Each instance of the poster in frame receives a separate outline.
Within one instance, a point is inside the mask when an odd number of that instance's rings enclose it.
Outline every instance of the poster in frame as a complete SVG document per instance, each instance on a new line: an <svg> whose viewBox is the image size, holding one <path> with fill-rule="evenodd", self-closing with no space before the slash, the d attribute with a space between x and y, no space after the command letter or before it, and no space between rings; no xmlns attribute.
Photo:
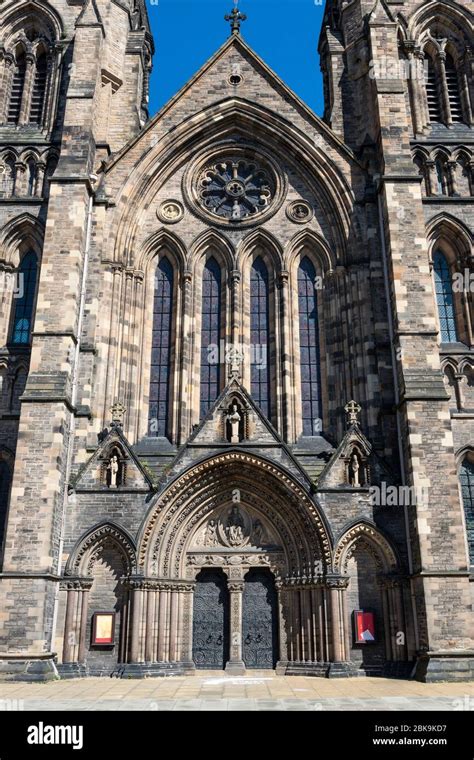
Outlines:
<svg viewBox="0 0 474 760"><path fill-rule="evenodd" d="M116 612L101 611L93 613L92 622L92 628L91 633L92 635L91 646L114 646L115 640L115 622Z"/></svg>

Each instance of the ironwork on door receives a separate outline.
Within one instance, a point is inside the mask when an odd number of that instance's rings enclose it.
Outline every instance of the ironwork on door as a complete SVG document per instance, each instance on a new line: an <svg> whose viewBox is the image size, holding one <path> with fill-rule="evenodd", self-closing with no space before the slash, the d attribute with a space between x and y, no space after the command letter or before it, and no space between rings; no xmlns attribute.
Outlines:
<svg viewBox="0 0 474 760"><path fill-rule="evenodd" d="M223 669L229 658L229 598L225 576L222 572L209 570L202 570L197 577L194 595L193 631L193 657L196 667L200 669Z"/></svg>
<svg viewBox="0 0 474 760"><path fill-rule="evenodd" d="M273 576L269 572L258 570L253 570L246 574L243 597L243 659L247 668L270 669L275 667L278 657L277 597Z"/></svg>

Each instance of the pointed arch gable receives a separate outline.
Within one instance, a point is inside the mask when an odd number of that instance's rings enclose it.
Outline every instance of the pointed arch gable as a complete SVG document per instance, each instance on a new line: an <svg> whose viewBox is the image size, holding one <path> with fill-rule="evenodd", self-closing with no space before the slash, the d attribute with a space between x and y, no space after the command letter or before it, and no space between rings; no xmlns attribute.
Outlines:
<svg viewBox="0 0 474 760"><path fill-rule="evenodd" d="M288 123L277 114L269 112L258 105L233 98L208 107L193 117L192 124L188 119L173 130L172 139L162 140L150 147L143 134L144 152L136 161L134 170L125 177L117 196L117 202L109 238L108 260L121 260L124 251L138 250L140 233L140 210L149 205L161 186L185 163L190 154L196 154L196 144L204 148L231 135L235 138L237 132L246 137L251 129L252 134L261 131L267 148L272 151L272 143L278 156L287 145L287 159L298 174L304 173L304 178L312 192L320 199L321 209L334 233L335 245L338 257L343 257L350 233L354 195L343 172L314 141L308 141L307 135L295 133L294 128L290 130ZM116 160L105 169L106 175L120 170ZM219 113L220 119L211 118L213 113ZM351 160L345 155L344 160Z"/></svg>
<svg viewBox="0 0 474 760"><path fill-rule="evenodd" d="M97 547L106 540L110 540L115 544L122 555L126 563L128 574L132 573L136 567L136 549L135 542L125 529L112 522L107 521L98 524L85 533L76 543L70 554L66 564L65 575L69 576L88 577L88 563L92 554Z"/></svg>
<svg viewBox="0 0 474 760"><path fill-rule="evenodd" d="M138 271L146 271L152 260L164 250L173 257L173 263L177 271L181 273L185 271L187 262L187 253L185 244L180 237L176 233L164 228L162 228L150 235L141 247L134 263L130 260L131 256L127 262L127 266L135 266Z"/></svg>
<svg viewBox="0 0 474 760"><path fill-rule="evenodd" d="M268 267L276 274L282 270L283 266L283 248L280 242L274 235L264 228L258 228L245 237L242 241L237 252L237 258L238 266L242 271L258 250L261 256L262 255Z"/></svg>
<svg viewBox="0 0 474 760"><path fill-rule="evenodd" d="M7 30L6 41L7 50L12 41L19 35L24 34L25 24L25 19L30 18L35 21L39 33L46 37L58 40L64 37L65 29L61 16L51 4L45 0L10 0L5 7L0 13L0 26Z"/></svg>
<svg viewBox="0 0 474 760"><path fill-rule="evenodd" d="M315 266L317 272L331 274L337 266L336 257L325 239L320 235L314 231L309 229L298 232L286 245L284 255L284 267L287 271L291 271L296 261L303 255L307 255Z"/></svg>
<svg viewBox="0 0 474 760"><path fill-rule="evenodd" d="M0 237L0 260L16 268L20 262L22 256L30 247L36 254L40 263L44 237L44 225L39 219L28 213L23 213L9 221L3 228Z"/></svg>
<svg viewBox="0 0 474 760"><path fill-rule="evenodd" d="M206 229L198 235L192 243L189 249L188 266L191 271L201 257L206 256L211 249L215 253L222 269L226 269L230 272L235 267L235 250L231 241L220 231L213 229Z"/></svg>
<svg viewBox="0 0 474 760"><path fill-rule="evenodd" d="M334 552L334 572L346 574L348 556L352 547L361 541L370 544L378 554L382 563L384 572L396 572L400 567L400 561L396 550L386 535L373 523L366 520L359 520L350 525L345 527L342 533L337 539Z"/></svg>
<svg viewBox="0 0 474 760"><path fill-rule="evenodd" d="M459 33L463 33L472 44L472 30L474 27L474 16L469 10L453 0L431 0L418 7L411 15L408 20L407 35L408 39L413 39L418 42L423 36L428 34L434 19L439 23L444 25L452 31Z"/></svg>
<svg viewBox="0 0 474 760"><path fill-rule="evenodd" d="M298 560L294 554L294 562L302 562L302 555L307 555L307 562L317 554L326 566L330 567L332 542L330 528L324 515L302 486L283 468L259 455L252 455L237 451L229 451L224 454L211 457L194 464L185 472L177 476L154 501L143 521L137 540L139 566L147 573L152 571L153 564L158 562L161 572L171 576L182 571L182 555L185 543L183 532L187 531L186 522L197 520L202 509L205 514L220 499L228 500L229 484L234 476L244 487L249 478L257 478L267 496L268 505L272 504L271 492L278 499L282 509L287 505L292 517L286 513L295 531L294 540L305 548ZM290 571L298 572L297 566Z"/></svg>

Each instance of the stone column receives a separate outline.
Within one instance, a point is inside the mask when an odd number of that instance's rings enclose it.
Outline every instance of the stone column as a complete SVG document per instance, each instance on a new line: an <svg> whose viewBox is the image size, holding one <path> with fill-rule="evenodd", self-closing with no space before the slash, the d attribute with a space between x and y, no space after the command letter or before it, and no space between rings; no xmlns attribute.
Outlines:
<svg viewBox="0 0 474 760"><path fill-rule="evenodd" d="M148 663L154 662L155 658L154 653L154 639L155 619L156 599L157 595L156 586L152 583L148 583L146 593L146 624L145 647L145 661Z"/></svg>
<svg viewBox="0 0 474 760"><path fill-rule="evenodd" d="M62 588L67 589L66 613L63 640L63 646L62 665L84 665L86 658L86 637L88 602L89 592L93 583L93 579L72 579L61 582Z"/></svg>
<svg viewBox="0 0 474 760"><path fill-rule="evenodd" d="M294 385L292 379L292 358L291 321L291 316L289 308L289 271L282 271L280 275L281 305L281 368L283 380L283 386L282 390L283 400L283 416L284 434L287 441L294 442L296 439L294 405Z"/></svg>
<svg viewBox="0 0 474 760"><path fill-rule="evenodd" d="M452 125L453 121L452 120L451 108L449 100L449 96L447 83L445 63L446 59L446 52L439 52L437 56L438 69L441 85L441 99L445 118L447 125Z"/></svg>
<svg viewBox="0 0 474 760"><path fill-rule="evenodd" d="M326 580L326 586L329 592L330 606L331 634L331 662L328 675L331 677L350 676L350 663L347 661L348 653L346 655L346 629L348 622L344 618L344 611L346 608L345 596L347 587L350 579L339 576L328 576Z"/></svg>
<svg viewBox="0 0 474 760"><path fill-rule="evenodd" d="M79 633L78 662L81 664L85 664L86 660L86 649L87 643L86 638L88 618L89 594L92 587L93 581L92 579L81 581L81 603Z"/></svg>
<svg viewBox="0 0 474 760"><path fill-rule="evenodd" d="M180 629L181 651L180 659L182 664L186 671L194 672L195 668L195 664L193 660L193 599L195 583L190 583L182 586L183 603L182 601L182 615L180 621Z"/></svg>
<svg viewBox="0 0 474 760"><path fill-rule="evenodd" d="M161 663L168 661L168 646L169 624L169 608L168 604L169 600L169 585L164 585L160 587L159 613L158 620L158 649L157 660Z"/></svg>
<svg viewBox="0 0 474 760"><path fill-rule="evenodd" d="M275 585L277 593L278 605L278 622L279 644L279 660L276 666L276 673L279 675L284 675L289 662L288 643L289 602L288 597L288 590L283 585L281 581L276 581Z"/></svg>
<svg viewBox="0 0 474 760"><path fill-rule="evenodd" d="M143 579L130 579L129 584L132 594L132 612L131 635L130 663L139 663L143 662L141 632L141 623L143 611L144 594L143 583Z"/></svg>
<svg viewBox="0 0 474 760"><path fill-rule="evenodd" d="M74 652L76 645L76 633L75 618L77 610L77 599L78 593L75 582L67 583L67 593L66 614L63 645L63 663L70 663L74 661Z"/></svg>
<svg viewBox="0 0 474 760"><path fill-rule="evenodd" d="M170 601L169 624L170 628L169 643L169 662L176 662L178 659L178 623L179 601L180 594L178 589L173 588L170 593Z"/></svg>
<svg viewBox="0 0 474 760"><path fill-rule="evenodd" d="M231 310L232 314L231 327L232 341L234 346L240 345L240 293L241 273L237 270L233 270L231 274L232 297Z"/></svg>
<svg viewBox="0 0 474 760"><path fill-rule="evenodd" d="M180 385L182 392L182 398L184 402L180 404L181 413L179 424L179 444L187 440L191 431L192 423L192 402L193 400L192 391L194 364L192 332L191 328L193 316L192 311L193 307L192 300L192 283L193 281L192 272L186 270L183 275L183 313L182 336L182 373Z"/></svg>
<svg viewBox="0 0 474 760"><path fill-rule="evenodd" d="M244 579L238 580L233 579L229 582L228 587L230 598L230 659L226 665L225 670L235 675L241 675L245 673L245 665L242 659L242 602L244 587Z"/></svg>
<svg viewBox="0 0 474 760"><path fill-rule="evenodd" d="M466 121L470 126L474 126L473 109L471 102L469 90L470 74L470 68L472 64L472 51L467 50L461 62L460 81L461 86L460 90L463 112Z"/></svg>

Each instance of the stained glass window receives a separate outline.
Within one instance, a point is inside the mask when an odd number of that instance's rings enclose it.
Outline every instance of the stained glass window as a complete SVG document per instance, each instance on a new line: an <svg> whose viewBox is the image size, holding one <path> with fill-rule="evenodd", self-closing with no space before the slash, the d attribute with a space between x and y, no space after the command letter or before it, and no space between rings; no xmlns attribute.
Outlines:
<svg viewBox="0 0 474 760"><path fill-rule="evenodd" d="M316 273L313 264L306 256L301 262L298 271L299 316L300 324L300 359L303 435L307 436L318 435L321 431L321 401L319 327L317 305L317 294L315 288Z"/></svg>
<svg viewBox="0 0 474 760"><path fill-rule="evenodd" d="M271 408L270 373L270 329L269 306L269 278L267 268L262 258L258 256L252 265L250 286L251 300L251 313L250 317L251 327L251 393L253 398L267 418L270 418Z"/></svg>
<svg viewBox="0 0 474 760"><path fill-rule="evenodd" d="M167 258L162 258L156 268L154 288L154 298L152 344L151 379L150 390L149 425L150 436L164 437L168 434L170 401L169 397L170 383L171 347L173 283L173 267Z"/></svg>
<svg viewBox="0 0 474 760"><path fill-rule="evenodd" d="M34 252L30 252L23 257L19 268L13 303L14 313L12 337L12 343L16 345L28 345L30 341L36 292L38 262Z"/></svg>
<svg viewBox="0 0 474 760"><path fill-rule="evenodd" d="M460 480L465 516L467 535L469 550L470 563L474 565L474 464L467 457L462 463L459 476Z"/></svg>
<svg viewBox="0 0 474 760"><path fill-rule="evenodd" d="M445 343L454 342L458 341L457 334L455 316L452 279L447 261L444 255L438 250L434 255L434 268L435 290L440 323L441 341Z"/></svg>
<svg viewBox="0 0 474 760"><path fill-rule="evenodd" d="M222 298L221 293L221 270L216 260L212 256L207 262L203 272L202 293L201 357L200 398L200 416L202 420L220 393L220 357L221 319Z"/></svg>

